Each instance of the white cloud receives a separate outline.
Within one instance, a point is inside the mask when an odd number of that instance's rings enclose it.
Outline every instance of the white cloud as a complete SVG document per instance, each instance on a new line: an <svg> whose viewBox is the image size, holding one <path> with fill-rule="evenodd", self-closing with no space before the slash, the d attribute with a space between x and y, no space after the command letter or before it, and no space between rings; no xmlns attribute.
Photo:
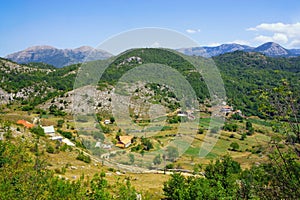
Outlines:
<svg viewBox="0 0 300 200"><path fill-rule="evenodd" d="M272 40L279 42L279 43L283 43L284 44L288 42L288 36L284 34L280 33L275 33L272 38L274 39Z"/></svg>
<svg viewBox="0 0 300 200"><path fill-rule="evenodd" d="M197 33L202 31L199 29L187 29L186 31L187 33L192 34Z"/></svg>
<svg viewBox="0 0 300 200"><path fill-rule="evenodd" d="M281 33L286 35L289 37L295 37L300 36L300 22L292 24L276 23L270 23L272 24L263 23L257 26L252 28L248 28L247 30L258 31L266 31L276 33Z"/></svg>
<svg viewBox="0 0 300 200"><path fill-rule="evenodd" d="M269 42L274 42L282 44L286 44L289 40L287 36L285 34L279 33L274 33L273 36L269 36L261 35L255 37L254 40L260 42L264 43Z"/></svg>
<svg viewBox="0 0 300 200"><path fill-rule="evenodd" d="M261 35L260 35L256 37L255 36L254 40L260 42L264 43L269 42L273 42L273 41L272 37Z"/></svg>
<svg viewBox="0 0 300 200"><path fill-rule="evenodd" d="M292 24L285 24L280 22L278 23L263 23L254 27L251 27L246 30L249 31L255 31L261 33L253 39L256 41L263 42L270 42L270 41L279 43L284 44L288 47L295 47L296 43L298 46L296 47L300 47L300 45L298 41L300 40L300 22L299 22Z"/></svg>
<svg viewBox="0 0 300 200"><path fill-rule="evenodd" d="M292 48L299 48L300 46L300 40L293 40L290 44L289 46Z"/></svg>

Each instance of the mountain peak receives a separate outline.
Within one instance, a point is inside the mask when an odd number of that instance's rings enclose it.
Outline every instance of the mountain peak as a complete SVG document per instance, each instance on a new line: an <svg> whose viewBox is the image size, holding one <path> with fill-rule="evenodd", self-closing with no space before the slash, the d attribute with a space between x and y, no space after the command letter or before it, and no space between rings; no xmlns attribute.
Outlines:
<svg viewBox="0 0 300 200"><path fill-rule="evenodd" d="M96 50L92 47L88 46L83 46L73 49L73 51L91 51Z"/></svg>
<svg viewBox="0 0 300 200"><path fill-rule="evenodd" d="M268 56L276 57L279 56L288 56L290 54L289 50L288 50L284 48L278 44L273 42L268 42L261 45L254 49L254 51L262 53Z"/></svg>

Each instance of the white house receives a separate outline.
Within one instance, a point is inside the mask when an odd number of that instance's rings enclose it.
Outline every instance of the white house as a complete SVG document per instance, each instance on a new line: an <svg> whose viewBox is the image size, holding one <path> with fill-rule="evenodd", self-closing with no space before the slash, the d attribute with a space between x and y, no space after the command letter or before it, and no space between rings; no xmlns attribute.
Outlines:
<svg viewBox="0 0 300 200"><path fill-rule="evenodd" d="M61 136L53 136L52 135L51 140L55 140L62 141L63 137Z"/></svg>
<svg viewBox="0 0 300 200"><path fill-rule="evenodd" d="M43 128L46 135L54 136L55 133L54 126L42 126L42 128Z"/></svg>
<svg viewBox="0 0 300 200"><path fill-rule="evenodd" d="M74 146L76 145L69 140L70 139L65 138L61 141L64 143L68 145L69 146Z"/></svg>
<svg viewBox="0 0 300 200"><path fill-rule="evenodd" d="M106 124L106 125L111 123L110 120L106 119L108 120L104 120L104 124Z"/></svg>

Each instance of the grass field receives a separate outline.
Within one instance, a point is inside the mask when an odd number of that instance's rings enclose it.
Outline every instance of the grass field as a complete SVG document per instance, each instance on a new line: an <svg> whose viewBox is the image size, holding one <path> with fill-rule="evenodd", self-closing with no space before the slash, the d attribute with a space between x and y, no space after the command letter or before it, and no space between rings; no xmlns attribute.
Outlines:
<svg viewBox="0 0 300 200"><path fill-rule="evenodd" d="M227 154L233 157L233 159L239 162L243 168L249 168L252 164L264 162L266 158L264 151L268 149L268 144L272 130L269 122L256 118L249 118L248 121L252 122L253 126L255 130L253 135L247 137L241 141L242 134L246 132L245 127L245 119L243 122L235 121L238 126L238 132L219 131L219 135L211 135L208 129L210 122L210 117L201 118L199 124L195 126L189 123L173 124L163 123L160 121L154 121L149 127L145 127L143 132L136 133L136 135L149 137L154 146L153 150L143 155L139 153L135 153L135 160L133 165L137 165L141 164L145 167L150 167L154 157L158 153L162 154L162 149L174 141L173 146L180 148L187 147L186 151L178 158L174 164L175 167L191 170L198 164L206 165L217 158ZM48 164L48 168L52 170L58 175L65 177L71 180L76 180L83 174L87 179L91 179L95 173L106 172L106 178L112 184L129 178L133 186L139 191L143 193L151 193L153 199L163 198L162 186L164 182L168 180L169 175L150 173L152 174L126 173L118 174L109 170L109 166L104 166L99 162L94 161L88 164L76 159L79 150L73 149L73 151L61 152L55 154L51 154L44 152L44 158ZM1 122L8 121L12 122L12 127L19 127L15 124L18 119L24 119L30 121L39 115L21 111L14 111L0 115ZM57 121L61 119L65 121L63 128L75 126L72 116L67 116L63 118L49 115L41 120L42 125L57 125ZM113 146L112 151L121 151L113 160L124 163L129 162L128 154L131 153L130 148L126 149L120 149ZM110 129L112 133L106 134L107 140L113 139L119 128L116 124L107 125ZM81 123L81 127L85 129L94 129L95 124L94 121L89 121ZM211 144L211 151L209 145L203 147L203 141L215 137L216 137L215 144ZM230 146L235 141L240 147L234 152ZM197 127L201 127L205 129L203 134L197 134ZM199 157L200 150L207 153L205 157ZM164 168L164 162L154 167ZM44 144L51 143L50 139L45 139ZM25 137L29 132L24 133ZM55 142L51 144L55 147ZM66 172L62 173L65 168ZM214 143L214 140L209 141ZM134 143L131 147L135 146Z"/></svg>

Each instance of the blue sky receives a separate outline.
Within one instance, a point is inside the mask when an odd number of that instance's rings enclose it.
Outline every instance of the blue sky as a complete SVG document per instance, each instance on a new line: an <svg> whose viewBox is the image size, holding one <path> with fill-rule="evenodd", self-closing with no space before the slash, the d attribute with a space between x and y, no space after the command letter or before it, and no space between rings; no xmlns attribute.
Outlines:
<svg viewBox="0 0 300 200"><path fill-rule="evenodd" d="M87 0L83 1L69 0L33 1L27 0L10 0L4 1L0 0L1 6L0 19L0 30L1 34L0 41L0 56L4 56L10 53L21 50L34 45L49 45L61 48L75 48L83 45L96 46L107 38L120 32L136 28L151 27L158 27L172 29L187 35L203 46L234 42L256 46L268 41L274 41L288 48L300 48L300 0L275 0L271 1L253 0L214 0L200 1L138 0L117 0L97 1Z"/></svg>

